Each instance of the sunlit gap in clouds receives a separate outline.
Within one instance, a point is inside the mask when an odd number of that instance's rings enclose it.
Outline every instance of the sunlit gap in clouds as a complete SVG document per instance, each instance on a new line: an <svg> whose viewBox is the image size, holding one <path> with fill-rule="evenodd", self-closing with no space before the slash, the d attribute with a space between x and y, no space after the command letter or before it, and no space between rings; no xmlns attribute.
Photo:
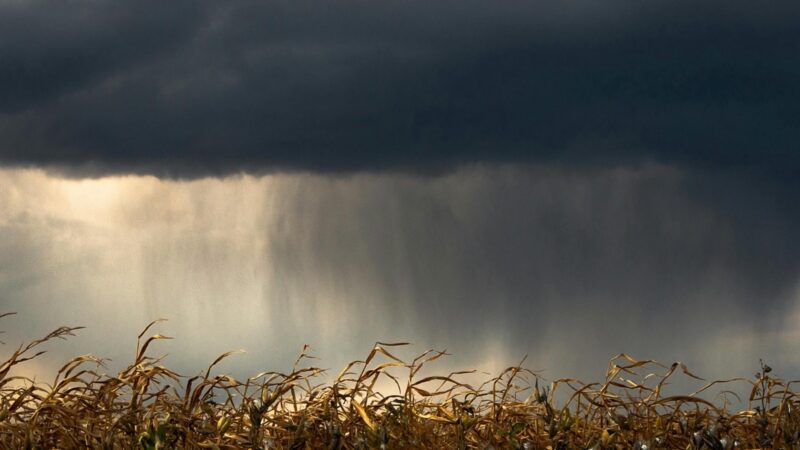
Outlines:
<svg viewBox="0 0 800 450"><path fill-rule="evenodd" d="M772 243L760 229L747 230L758 245L742 250L741 227L716 205L708 205L692 191L692 175L668 166L574 170L529 166L475 166L434 178L385 173L338 176L287 174L174 181L135 176L65 180L38 170L8 169L0 170L0 288L3 310L20 314L1 323L10 346L61 325L87 325L75 338L49 345L50 354L36 368L60 365L65 358L89 352L114 359L111 368L119 368L133 358L136 334L153 318L169 318L157 331L177 339L154 346L155 354L168 353L168 365L182 373L195 374L222 352L243 347L249 354L235 357L219 369L241 377L290 367L305 343L335 375L347 361L364 357L375 341L410 341L416 345L402 354L412 356L429 348L448 349L454 356L435 363L450 370L472 368L495 373L529 355L526 364L547 377L576 376L588 381L602 378L608 358L623 351L640 358L684 361L706 378L748 375L760 356L788 376L799 373L800 363L789 355L796 354L798 280L791 270L764 283L741 263L740 252L751 251L754 262L771 262Z"/></svg>

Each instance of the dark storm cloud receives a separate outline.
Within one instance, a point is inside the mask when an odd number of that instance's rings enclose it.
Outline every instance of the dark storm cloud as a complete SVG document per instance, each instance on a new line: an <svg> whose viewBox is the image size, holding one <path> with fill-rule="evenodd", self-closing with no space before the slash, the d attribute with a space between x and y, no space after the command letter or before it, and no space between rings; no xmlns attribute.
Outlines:
<svg viewBox="0 0 800 450"><path fill-rule="evenodd" d="M44 108L65 93L88 88L136 65L153 61L196 32L196 27L202 23L200 12L190 10L188 2L97 2L68 1L64 2L5 2L0 9L0 111L7 114L38 107Z"/></svg>
<svg viewBox="0 0 800 450"><path fill-rule="evenodd" d="M530 2L279 2L161 3L144 7L134 2L7 3L0 7L0 100L0 162L12 165L43 165L79 175L130 172L182 177L290 170L333 172L365 170L438 171L465 163L530 161L612 166L654 161L705 170L723 168L762 178L790 179L800 171L796 143L800 137L800 58L800 6L795 2L774 2L756 7L749 2Z"/></svg>

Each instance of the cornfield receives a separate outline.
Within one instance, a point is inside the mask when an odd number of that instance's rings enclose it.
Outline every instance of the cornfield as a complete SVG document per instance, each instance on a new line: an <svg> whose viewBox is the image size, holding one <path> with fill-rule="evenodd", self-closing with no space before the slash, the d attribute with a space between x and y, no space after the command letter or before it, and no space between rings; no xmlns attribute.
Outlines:
<svg viewBox="0 0 800 450"><path fill-rule="evenodd" d="M461 381L472 371L423 376L420 371L425 365L445 356L446 352L429 350L411 360L398 359L396 348L407 343L376 343L363 360L353 361L334 377L309 363L314 362L304 349L290 372L264 372L243 380L214 372L215 365L235 352L222 354L198 376L184 377L162 365L162 360L149 354L155 342L168 337L150 331L160 321L153 321L138 335L135 360L116 375L104 374L104 361L88 354L69 360L57 371L52 385L13 375L14 367L40 355L42 343L71 336L79 328L61 327L47 335L15 349L0 366L0 445L4 448L49 449L53 448L150 449L187 448L230 449L440 449L713 449L800 448L800 415L797 395L762 362L754 378L710 382L696 392L684 395L665 395L665 386L676 376L698 378L682 364L663 365L653 360L636 360L624 353L611 359L603 382L583 384L573 379L559 379L546 383L539 374L521 365L510 367L479 384ZM713 403L702 396L729 383L744 383L750 396L740 399L742 410L730 412L726 402ZM379 383L390 383L393 389L377 389ZM565 400L556 402L557 390Z"/></svg>

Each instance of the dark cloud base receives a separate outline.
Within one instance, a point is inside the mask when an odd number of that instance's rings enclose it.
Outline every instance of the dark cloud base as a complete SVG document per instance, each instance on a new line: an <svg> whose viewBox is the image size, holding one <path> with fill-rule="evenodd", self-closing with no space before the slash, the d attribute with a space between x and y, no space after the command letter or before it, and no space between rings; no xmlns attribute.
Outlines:
<svg viewBox="0 0 800 450"><path fill-rule="evenodd" d="M129 172L183 178L290 170L334 173L377 170L435 174L473 162L542 162L566 165L615 166L657 161L705 171L738 171L758 178L789 180L799 175L800 103L800 5L788 1L756 6L748 2L650 2L644 5L621 2L537 2L531 5L478 2L337 2L299 1L154 4L74 1L6 3L0 11L0 164L48 167L77 177Z"/></svg>

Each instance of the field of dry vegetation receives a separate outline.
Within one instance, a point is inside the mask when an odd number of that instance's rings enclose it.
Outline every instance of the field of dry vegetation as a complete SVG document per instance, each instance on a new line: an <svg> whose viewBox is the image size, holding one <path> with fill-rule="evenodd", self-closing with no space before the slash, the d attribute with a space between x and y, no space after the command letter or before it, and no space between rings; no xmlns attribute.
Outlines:
<svg viewBox="0 0 800 450"><path fill-rule="evenodd" d="M303 352L290 372L263 372L245 380L214 372L216 364L233 353L223 354L198 376L184 377L165 367L160 359L149 355L163 335L153 333L154 321L138 337L135 361L115 375L104 374L103 361L91 355L76 357L62 366L50 385L14 375L15 367L39 355L43 343L72 335L77 328L60 328L38 340L6 351L9 355L0 365L0 448L49 449L53 448L150 449L187 448L234 449L357 449L366 448L395 449L429 448L434 449L711 449L800 448L800 402L790 383L775 377L764 363L753 378L713 382L696 392L684 395L665 395L665 388L674 377L696 377L682 364L663 365L653 361L638 361L624 354L611 359L604 382L585 384L568 378L546 382L536 373L522 367L510 367L483 383L470 385L462 381L470 372L423 376L422 367L447 354L431 350L408 362L396 357L396 348L404 343L376 343L363 360L352 362L334 377L313 366L313 359ZM745 386L749 396L737 400L743 406L732 411L725 399L737 395L731 392L708 399L703 396L731 383ZM395 393L375 387L389 382Z"/></svg>

